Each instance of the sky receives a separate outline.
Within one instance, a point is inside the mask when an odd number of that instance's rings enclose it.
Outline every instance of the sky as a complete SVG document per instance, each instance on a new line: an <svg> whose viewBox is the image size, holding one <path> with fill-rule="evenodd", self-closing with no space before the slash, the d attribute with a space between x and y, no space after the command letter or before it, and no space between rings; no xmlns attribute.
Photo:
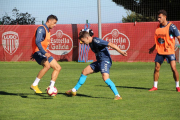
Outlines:
<svg viewBox="0 0 180 120"><path fill-rule="evenodd" d="M53 14L57 16L58 20L57 24L82 24L86 22L87 19L89 23L98 23L98 21L97 0L0 0L0 18L5 15L5 13L12 17L12 9L16 7L19 11L19 13L25 13L27 12L36 18L36 24L40 24L43 22L41 21L46 21L48 15ZM101 0L101 22L104 23L120 23L122 20L122 16L126 17L127 15L126 11L123 7L118 5L110 0Z"/></svg>

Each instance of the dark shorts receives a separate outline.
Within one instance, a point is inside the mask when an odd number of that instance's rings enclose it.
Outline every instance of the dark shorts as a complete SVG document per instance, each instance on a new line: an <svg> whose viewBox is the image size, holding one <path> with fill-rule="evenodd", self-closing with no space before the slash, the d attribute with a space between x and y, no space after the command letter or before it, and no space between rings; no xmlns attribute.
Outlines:
<svg viewBox="0 0 180 120"><path fill-rule="evenodd" d="M110 63L112 62L106 61L97 61L92 63L91 62L90 66L93 70L95 72L99 72L100 71L102 73L108 73L109 75L109 71L112 64Z"/></svg>
<svg viewBox="0 0 180 120"><path fill-rule="evenodd" d="M40 66L42 61L42 60L47 59L47 57L39 52L35 52L33 55L33 57ZM48 58L49 64L54 58L52 56Z"/></svg>
<svg viewBox="0 0 180 120"><path fill-rule="evenodd" d="M166 59L168 63L169 63L174 60L176 60L175 55L176 54L166 55L161 55L157 53L155 58L155 62L157 62L161 64L163 63L164 59Z"/></svg>

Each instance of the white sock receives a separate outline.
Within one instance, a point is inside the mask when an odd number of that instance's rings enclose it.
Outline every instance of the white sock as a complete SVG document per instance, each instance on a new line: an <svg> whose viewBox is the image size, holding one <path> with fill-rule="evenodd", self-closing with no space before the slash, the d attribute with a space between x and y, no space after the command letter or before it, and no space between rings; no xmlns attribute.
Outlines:
<svg viewBox="0 0 180 120"><path fill-rule="evenodd" d="M77 91L74 87L72 90L72 92L76 92Z"/></svg>
<svg viewBox="0 0 180 120"><path fill-rule="evenodd" d="M54 87L55 81L52 81L51 79L50 84L49 86Z"/></svg>
<svg viewBox="0 0 180 120"><path fill-rule="evenodd" d="M157 89L158 81L154 81L154 87L156 87Z"/></svg>
<svg viewBox="0 0 180 120"><path fill-rule="evenodd" d="M120 97L119 93L118 95L114 95Z"/></svg>
<svg viewBox="0 0 180 120"><path fill-rule="evenodd" d="M175 81L176 85L176 87L179 87L179 81Z"/></svg>
<svg viewBox="0 0 180 120"><path fill-rule="evenodd" d="M35 82L34 80L33 86L37 86L40 80L40 79L36 77Z"/></svg>

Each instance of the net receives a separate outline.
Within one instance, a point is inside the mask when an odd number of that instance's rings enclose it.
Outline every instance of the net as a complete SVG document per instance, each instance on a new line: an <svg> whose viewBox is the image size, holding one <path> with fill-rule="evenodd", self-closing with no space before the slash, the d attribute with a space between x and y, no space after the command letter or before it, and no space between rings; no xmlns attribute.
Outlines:
<svg viewBox="0 0 180 120"><path fill-rule="evenodd" d="M94 33L94 36L98 37L98 15L97 0L67 0L56 0L50 1L36 0L7 0L5 1L1 1L0 8L0 61L29 61L32 53L32 49L31 44L34 33L36 28L40 25L46 23L47 15L53 14L58 17L58 21L56 26L51 31L51 38L50 42L49 51L54 58L59 61L68 61L91 62L96 60L95 54L91 50L88 46L79 44L78 35L80 31L88 21L89 24ZM170 1L168 0L127 0L101 0L101 5L102 39L116 44L119 48L128 53L128 57L124 57L111 48L108 49L110 53L113 61L124 61L133 62L137 61L150 62L154 61L156 51L153 52L153 54L149 54L149 50L154 44L154 33L156 28L158 24L157 19L157 11L161 9L165 9L168 15L167 20L175 24L179 31L180 28L180 15L177 11L179 10L180 2L177 0ZM177 46L175 47L176 53L176 58L179 62L179 50ZM179 44L178 40L176 38L176 44Z"/></svg>

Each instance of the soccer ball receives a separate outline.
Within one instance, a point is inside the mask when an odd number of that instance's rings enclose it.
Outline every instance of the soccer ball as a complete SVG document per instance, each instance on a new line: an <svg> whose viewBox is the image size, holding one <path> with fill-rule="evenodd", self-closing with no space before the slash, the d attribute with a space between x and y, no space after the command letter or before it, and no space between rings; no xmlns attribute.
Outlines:
<svg viewBox="0 0 180 120"><path fill-rule="evenodd" d="M47 92L48 95L51 96L56 96L58 92L56 87L48 87Z"/></svg>

